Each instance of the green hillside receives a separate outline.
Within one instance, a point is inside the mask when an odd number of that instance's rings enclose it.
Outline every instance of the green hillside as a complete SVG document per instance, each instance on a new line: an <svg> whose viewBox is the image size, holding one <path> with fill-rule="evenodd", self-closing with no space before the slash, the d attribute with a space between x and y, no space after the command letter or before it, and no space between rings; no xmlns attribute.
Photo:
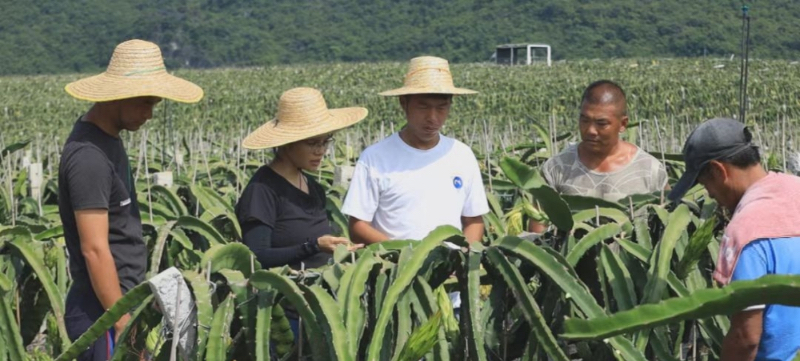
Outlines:
<svg viewBox="0 0 800 361"><path fill-rule="evenodd" d="M114 45L129 38L142 38L160 43L171 66L194 67L245 66L291 63L403 60L423 53L444 56L455 62L488 61L496 44L512 42L544 42L552 45L555 59L627 57L727 56L739 50L741 0L614 0L602 1L576 0L408 0L163 0L158 2L139 0L34 0L29 1L4 1L0 18L0 74L31 74L93 71L106 64ZM789 0L753 0L747 2L752 8L753 57L792 59L800 56L800 2Z"/></svg>

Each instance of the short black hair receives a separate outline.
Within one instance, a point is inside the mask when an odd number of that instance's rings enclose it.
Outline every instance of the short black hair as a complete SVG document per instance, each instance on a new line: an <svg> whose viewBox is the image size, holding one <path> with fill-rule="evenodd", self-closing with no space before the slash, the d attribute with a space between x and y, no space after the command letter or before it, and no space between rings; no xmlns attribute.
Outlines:
<svg viewBox="0 0 800 361"><path fill-rule="evenodd" d="M761 164L761 159L759 150L757 146L753 145L742 150L732 155L721 158L719 161L730 164L738 168L742 169Z"/></svg>
<svg viewBox="0 0 800 361"><path fill-rule="evenodd" d="M759 165L761 162L760 152L757 146L752 145L736 153L716 160L722 163L726 163L740 169L745 169L754 166ZM710 167L706 164L697 175L704 175L709 171Z"/></svg>
<svg viewBox="0 0 800 361"><path fill-rule="evenodd" d="M618 102L622 104L622 115L627 115L627 107L626 94L620 85L610 80L604 80L606 79L593 82L585 89L582 96L581 105L586 104L597 104L614 103Z"/></svg>

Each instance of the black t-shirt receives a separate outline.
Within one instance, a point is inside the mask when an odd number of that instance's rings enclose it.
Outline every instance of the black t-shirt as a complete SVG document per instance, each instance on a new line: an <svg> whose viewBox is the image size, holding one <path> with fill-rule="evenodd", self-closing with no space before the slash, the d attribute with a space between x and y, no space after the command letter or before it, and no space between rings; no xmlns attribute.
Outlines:
<svg viewBox="0 0 800 361"><path fill-rule="evenodd" d="M275 248L290 247L300 245L332 232L325 208L326 197L323 187L310 177L304 175L308 184L309 194L304 193L278 174L268 166L262 166L254 175L245 189L236 206L236 216L241 225L255 221L262 223L272 228L271 241L271 246ZM306 268L315 268L326 264L331 255L322 252L318 252L303 260ZM300 268L299 262L288 265L296 270Z"/></svg>
<svg viewBox="0 0 800 361"><path fill-rule="evenodd" d="M59 168L59 211L63 226L70 261L70 272L76 287L91 287L90 281L81 249L74 211L90 209L108 209L109 229L108 239L111 253L114 259L122 291L126 292L144 280L147 258L147 248L142 238L142 229L140 215L127 154L120 139L109 135L93 124L78 119L64 147Z"/></svg>

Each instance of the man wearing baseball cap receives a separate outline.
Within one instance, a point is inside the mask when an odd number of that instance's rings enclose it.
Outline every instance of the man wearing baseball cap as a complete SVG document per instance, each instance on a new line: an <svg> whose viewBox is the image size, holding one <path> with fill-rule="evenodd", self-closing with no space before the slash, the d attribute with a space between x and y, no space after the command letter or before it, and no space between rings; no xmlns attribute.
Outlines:
<svg viewBox="0 0 800 361"><path fill-rule="evenodd" d="M730 119L717 118L705 122L692 132L683 149L686 171L668 196L673 201L679 201L689 189L699 182L720 205L734 213L723 235L714 279L724 285L732 281L756 279L769 274L800 274L800 178L787 174L768 172L761 166L758 148L751 141L753 137L743 123ZM800 308L769 304L750 307L734 314L731 321L731 327L723 342L721 360L792 360L800 347L800 327L797 322L800 317Z"/></svg>
<svg viewBox="0 0 800 361"><path fill-rule="evenodd" d="M119 44L114 51L107 69L104 73L76 81L67 85L65 90L73 97L94 103L89 110L77 120L64 146L59 167L59 211L63 226L73 282L66 299L65 322L69 338L74 341L79 337L129 290L143 281L147 262L147 247L142 238L142 228L135 187L128 156L119 135L123 130L136 131L152 117L153 108L164 98L187 103L195 103L203 97L203 90L195 84L171 75L165 69L160 49L156 44L140 40L131 40ZM116 339L131 319L126 314L104 335L78 357L79 361L98 361L110 359Z"/></svg>

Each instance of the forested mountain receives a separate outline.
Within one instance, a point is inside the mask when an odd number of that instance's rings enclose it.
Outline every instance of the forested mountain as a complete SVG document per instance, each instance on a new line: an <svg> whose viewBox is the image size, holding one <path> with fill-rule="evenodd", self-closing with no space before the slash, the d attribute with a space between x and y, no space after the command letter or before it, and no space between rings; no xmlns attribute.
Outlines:
<svg viewBox="0 0 800 361"><path fill-rule="evenodd" d="M627 57L726 56L738 52L741 30L741 1L729 0L392 0L28 0L24 1L0 0L0 74L28 74L95 71L106 64L115 44L130 38L142 38L161 44L169 66L196 67L244 66L287 63L404 60L420 54L440 55L456 62L487 61L492 54L495 45L512 42L541 42L553 45L553 56L558 59ZM746 2L751 6L753 56L761 58L800 58L800 0L753 0Z"/></svg>

